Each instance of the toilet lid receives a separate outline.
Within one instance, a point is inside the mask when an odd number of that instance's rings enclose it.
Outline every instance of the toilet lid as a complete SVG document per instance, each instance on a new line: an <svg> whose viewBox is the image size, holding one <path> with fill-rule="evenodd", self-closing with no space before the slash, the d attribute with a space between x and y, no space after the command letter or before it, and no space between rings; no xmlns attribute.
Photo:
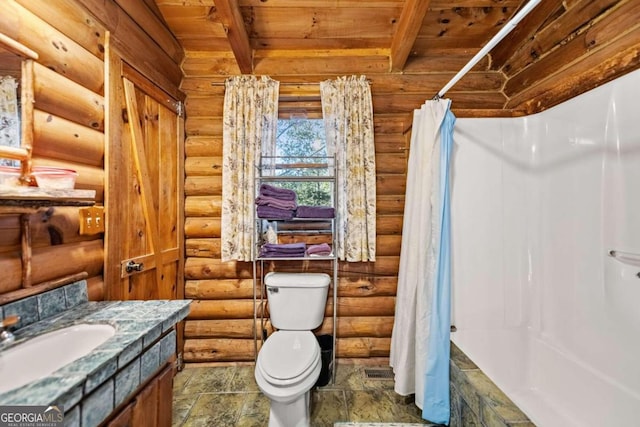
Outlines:
<svg viewBox="0 0 640 427"><path fill-rule="evenodd" d="M303 373L312 365L318 356L319 350L319 346L313 333L309 331L277 331L270 336L265 342L259 353L258 362L262 371L266 373L271 377L278 380L286 380L300 376Z"/></svg>

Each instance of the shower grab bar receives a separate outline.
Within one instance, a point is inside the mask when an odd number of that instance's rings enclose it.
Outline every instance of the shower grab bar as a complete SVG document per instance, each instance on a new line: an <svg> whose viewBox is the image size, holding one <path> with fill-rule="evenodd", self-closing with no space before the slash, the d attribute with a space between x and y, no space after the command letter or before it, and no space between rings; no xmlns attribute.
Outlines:
<svg viewBox="0 0 640 427"><path fill-rule="evenodd" d="M623 263L640 266L640 254L637 254L615 250L609 250L608 255Z"/></svg>

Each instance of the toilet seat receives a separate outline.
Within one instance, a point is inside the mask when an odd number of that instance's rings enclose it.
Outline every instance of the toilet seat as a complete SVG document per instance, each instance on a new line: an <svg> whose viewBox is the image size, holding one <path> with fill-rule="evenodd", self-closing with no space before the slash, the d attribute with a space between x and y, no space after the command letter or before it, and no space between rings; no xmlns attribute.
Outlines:
<svg viewBox="0 0 640 427"><path fill-rule="evenodd" d="M315 369L320 357L320 348L314 335L311 331L285 331L281 330L272 334L265 342L258 354L257 366L264 378L274 386L291 386L305 380L309 373Z"/></svg>

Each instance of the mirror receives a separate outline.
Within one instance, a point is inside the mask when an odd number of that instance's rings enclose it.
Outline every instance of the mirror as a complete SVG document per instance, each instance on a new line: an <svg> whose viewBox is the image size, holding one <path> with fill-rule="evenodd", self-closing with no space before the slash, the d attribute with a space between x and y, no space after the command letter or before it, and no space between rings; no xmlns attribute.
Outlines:
<svg viewBox="0 0 640 427"><path fill-rule="evenodd" d="M20 181L23 185L28 183L30 179L30 156L32 140L32 129L20 122L25 120L24 116L30 118L27 122L32 121L33 109L33 60L38 60L38 54L32 50L4 34L0 32L0 77L2 81L1 89L7 88L5 92L0 92L0 128L0 160L9 164L20 164L21 168ZM18 81L20 87L18 92ZM21 102L25 102L24 107Z"/></svg>
<svg viewBox="0 0 640 427"><path fill-rule="evenodd" d="M0 146L19 148L21 146L20 127L20 89L22 58L12 51L8 49L2 44L0 44ZM20 162L14 159L0 158L0 165L9 166L19 166Z"/></svg>

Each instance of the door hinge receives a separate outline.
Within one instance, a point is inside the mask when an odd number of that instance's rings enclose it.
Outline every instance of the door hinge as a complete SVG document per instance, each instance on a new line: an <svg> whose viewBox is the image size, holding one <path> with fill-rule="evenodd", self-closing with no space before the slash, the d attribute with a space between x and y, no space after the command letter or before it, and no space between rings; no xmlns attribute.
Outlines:
<svg viewBox="0 0 640 427"><path fill-rule="evenodd" d="M177 115L182 118L183 118L185 114L185 110L184 103L181 101L177 101L176 103L176 107Z"/></svg>
<svg viewBox="0 0 640 427"><path fill-rule="evenodd" d="M178 372L183 370L184 368L183 354L182 352L178 352L177 355L175 362L174 361L175 367Z"/></svg>

